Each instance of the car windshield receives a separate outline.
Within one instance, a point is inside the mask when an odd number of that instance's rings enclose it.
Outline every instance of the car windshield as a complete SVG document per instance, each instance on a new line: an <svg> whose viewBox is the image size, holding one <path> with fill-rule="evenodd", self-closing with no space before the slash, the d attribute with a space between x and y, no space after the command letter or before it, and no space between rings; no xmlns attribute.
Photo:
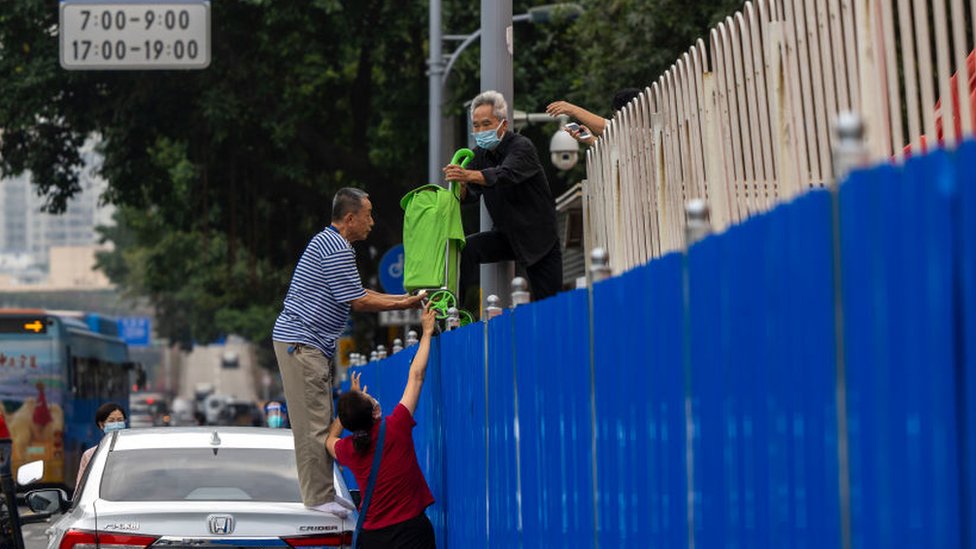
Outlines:
<svg viewBox="0 0 976 549"><path fill-rule="evenodd" d="M294 451L280 449L200 448L168 449L114 451L109 454L100 487L100 498L113 501L170 501L181 500L220 501L237 500L246 501L301 502Z"/></svg>

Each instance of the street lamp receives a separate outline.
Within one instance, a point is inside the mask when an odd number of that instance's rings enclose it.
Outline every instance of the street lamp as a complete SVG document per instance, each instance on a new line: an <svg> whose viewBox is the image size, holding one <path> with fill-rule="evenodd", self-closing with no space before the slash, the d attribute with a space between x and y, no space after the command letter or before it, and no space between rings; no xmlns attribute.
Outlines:
<svg viewBox="0 0 976 549"><path fill-rule="evenodd" d="M583 8L577 3L559 3L534 7L529 9L528 13L512 16L512 23L529 22L535 24L542 24L560 20L572 20L583 14ZM460 40L459 46L448 56L448 60L442 76L442 83L446 83L447 78L455 62L463 51L481 36L481 28L467 35L443 35L443 40L453 41Z"/></svg>
<svg viewBox="0 0 976 549"><path fill-rule="evenodd" d="M443 88L456 61L465 50L481 37L482 29L480 28L469 34L457 34L441 35L441 0L430 0L430 57L428 61L429 71L429 163L428 167L429 183L440 180L442 135L441 129L442 117ZM556 3L530 8L526 13L513 16L511 22L527 22L538 24L574 19L583 14L583 9L578 3ZM460 41L459 45L449 54L443 54L443 41ZM514 97L505 97L511 103L514 110Z"/></svg>

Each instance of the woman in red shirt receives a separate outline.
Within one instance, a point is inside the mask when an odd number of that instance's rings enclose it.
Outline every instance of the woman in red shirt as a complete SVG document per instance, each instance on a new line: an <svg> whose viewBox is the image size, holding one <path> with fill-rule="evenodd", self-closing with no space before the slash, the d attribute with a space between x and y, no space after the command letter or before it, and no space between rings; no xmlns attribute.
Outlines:
<svg viewBox="0 0 976 549"><path fill-rule="evenodd" d="M434 499L419 467L411 431L416 424L413 418L424 380L435 319L433 311L428 308L423 315L423 335L411 365L406 386L399 404L386 419L387 424L381 459L370 504L359 536L359 547L365 549L374 548L436 548L432 524L425 514L425 508L434 503ZM333 421L325 446L334 459L352 471L360 487L367 486L382 414L379 404L360 384L359 375L352 376L352 390L339 398L337 409L338 418ZM339 438L344 428L354 433L344 438Z"/></svg>

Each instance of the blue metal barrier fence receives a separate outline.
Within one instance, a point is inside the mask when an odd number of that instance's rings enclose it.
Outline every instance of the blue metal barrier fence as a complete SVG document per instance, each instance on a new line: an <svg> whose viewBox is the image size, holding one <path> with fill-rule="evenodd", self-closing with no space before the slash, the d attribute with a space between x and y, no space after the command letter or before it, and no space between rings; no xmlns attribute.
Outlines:
<svg viewBox="0 0 976 549"><path fill-rule="evenodd" d="M954 152L941 151L909 161L903 168L885 166L855 173L835 192L817 190L692 246L584 290L572 291L436 337L415 431L418 458L438 503L428 509L440 547L569 547L824 548L931 547L976 549L972 524L976 524L976 169L976 144L967 143ZM363 377L388 413L400 397L414 350L362 367Z"/></svg>

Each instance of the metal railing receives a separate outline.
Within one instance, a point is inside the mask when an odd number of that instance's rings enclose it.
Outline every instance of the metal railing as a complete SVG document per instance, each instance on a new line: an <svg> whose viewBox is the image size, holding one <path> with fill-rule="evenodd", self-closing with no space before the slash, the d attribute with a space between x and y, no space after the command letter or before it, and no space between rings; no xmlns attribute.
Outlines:
<svg viewBox="0 0 976 549"><path fill-rule="evenodd" d="M587 246L607 248L616 274L683 247L686 202L702 198L709 209L711 226L716 232L802 193L830 182L832 170L833 125L839 112L858 111L864 118L870 160L902 161L908 144L916 152L938 141L950 147L974 129L967 64L976 34L976 2L959 0L757 0L709 31L708 44L699 39L668 71L616 115L594 147L587 152L587 178L584 189ZM970 98L960 101L938 100L951 97ZM957 135L950 120L957 122L961 135Z"/></svg>

